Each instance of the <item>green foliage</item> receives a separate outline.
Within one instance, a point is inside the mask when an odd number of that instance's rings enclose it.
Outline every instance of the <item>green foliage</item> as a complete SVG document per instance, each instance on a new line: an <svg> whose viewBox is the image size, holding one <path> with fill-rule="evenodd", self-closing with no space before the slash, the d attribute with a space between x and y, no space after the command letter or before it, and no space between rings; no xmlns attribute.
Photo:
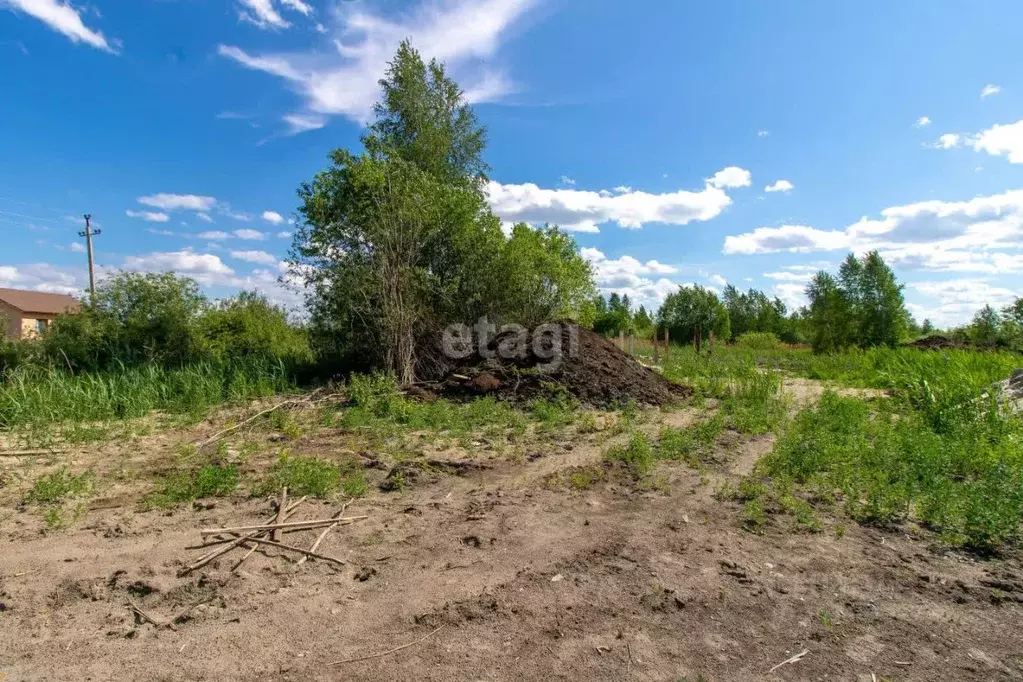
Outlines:
<svg viewBox="0 0 1023 682"><path fill-rule="evenodd" d="M735 344L741 348L759 351L772 350L777 350L782 348L782 344L778 336L771 332L759 332L751 331L740 334L735 340Z"/></svg>
<svg viewBox="0 0 1023 682"><path fill-rule="evenodd" d="M595 301L596 310L593 325L594 331L605 336L617 336L621 333L631 333L635 331L634 317L631 310L631 303L627 295L623 296L613 292L607 300L602 296L597 297Z"/></svg>
<svg viewBox="0 0 1023 682"><path fill-rule="evenodd" d="M171 273L138 273L120 272L99 282L95 302L83 302L81 313L57 316L43 338L43 349L53 365L60 366L67 364L76 371L93 371L119 365L158 364L168 366L184 364L198 358L202 344L194 322L209 304L194 280L177 277Z"/></svg>
<svg viewBox="0 0 1023 682"><path fill-rule="evenodd" d="M695 339L706 340L712 332L721 340L728 340L731 336L729 313L715 293L698 285L680 287L679 290L667 296L658 314L659 326L668 329L673 340L680 343L687 343Z"/></svg>
<svg viewBox="0 0 1023 682"><path fill-rule="evenodd" d="M745 294L729 283L723 290L722 299L729 314L731 341L750 333L758 333L785 336L787 341L794 342L798 340L792 326L786 318L786 305L778 298L771 299L761 291L751 288Z"/></svg>
<svg viewBox="0 0 1023 682"><path fill-rule="evenodd" d="M142 417L152 410L160 409L172 412L200 415L213 406L221 403L267 396L294 388L288 368L279 361L254 357L246 360L196 363L179 368L166 368L155 364L105 371L70 373L60 369L26 365L8 374L0 386L0 428L74 421L84 422Z"/></svg>
<svg viewBox="0 0 1023 682"><path fill-rule="evenodd" d="M405 386L415 377L415 347L420 337L453 322L472 323L485 314L491 319L532 323L563 315L584 316L583 304L593 288L589 265L578 256L572 239L554 228L533 232L524 225L506 239L484 193L487 167L481 158L486 134L455 84L439 63L424 64L419 54L404 41L381 82L383 97L375 109L376 119L363 139L363 154L340 149L331 153L332 166L299 189L303 222L296 234L290 260L304 279L312 324L311 337L320 354L348 368L387 370Z"/></svg>
<svg viewBox="0 0 1023 682"><path fill-rule="evenodd" d="M824 272L818 272L807 287L807 295L810 301L808 322L811 336L811 344L816 352L830 352L854 345L865 347L884 345L895 347L907 338L910 317L904 305L903 286L897 283L892 271L876 251L871 251L861 259L850 253L841 266L837 279Z"/></svg>
<svg viewBox="0 0 1023 682"><path fill-rule="evenodd" d="M691 466L697 467L702 464L712 446L724 428L724 420L719 414L713 417L702 421L690 428L680 429L669 427L662 428L658 437L657 450L657 458L662 459L684 461Z"/></svg>
<svg viewBox="0 0 1023 682"><path fill-rule="evenodd" d="M184 503L211 497L223 497L231 494L237 488L239 478L237 466L233 464L208 463L200 467L172 472L163 477L156 490L146 495L141 503L148 508L168 508Z"/></svg>
<svg viewBox="0 0 1023 682"><path fill-rule="evenodd" d="M95 475L90 469L77 475L71 475L66 467L62 467L50 474L38 477L26 497L26 502L39 505L59 505L66 499L70 497L82 497L88 495L95 485Z"/></svg>
<svg viewBox="0 0 1023 682"><path fill-rule="evenodd" d="M637 431L632 434L627 444L623 445L615 445L608 449L605 455L605 460L612 462L619 462L623 464L636 476L646 474L653 468L655 461L654 447L647 436L641 432Z"/></svg>
<svg viewBox="0 0 1023 682"><path fill-rule="evenodd" d="M591 264L580 256L575 239L555 226L547 226L537 229L520 222L515 226L501 253L502 280L506 291L501 311L506 317L530 328L548 321L567 318L578 320L582 315L585 304L595 293Z"/></svg>
<svg viewBox="0 0 1023 682"><path fill-rule="evenodd" d="M238 296L224 300L207 310L197 320L198 331L203 347L203 355L222 360L237 358L257 358L278 359L289 364L304 364L312 359L305 331L290 324L285 310L272 304L265 296L254 292L241 292Z"/></svg>
<svg viewBox="0 0 1023 682"><path fill-rule="evenodd" d="M352 405L343 412L340 425L346 428L367 428L387 431L399 427L415 430L423 429L460 434L466 434L477 428L504 428L521 429L527 419L522 412L489 396L467 403L454 403L450 401L421 402L407 399L399 391L393 376L381 372L368 375L351 375L348 385L348 392ZM570 407L559 402L544 401L540 409L544 416L560 423L568 423L570 416L565 411Z"/></svg>
<svg viewBox="0 0 1023 682"><path fill-rule="evenodd" d="M1023 514L1023 426L1019 420L1003 418L995 409L983 404L964 405L959 420L934 426L925 413L882 405L876 409L862 400L826 393L817 406L802 411L777 443L772 453L761 461L758 475L771 476L776 490L785 490L788 481L822 490L837 490L849 515L862 522L887 523L913 518L936 529L950 544L991 548L1018 537ZM800 513L800 505L790 501L789 509Z"/></svg>
<svg viewBox="0 0 1023 682"><path fill-rule="evenodd" d="M342 467L324 460L313 457L291 455L285 452L272 467L266 479L254 489L254 495L261 496L280 491L283 487L287 486L291 495L324 498L342 486L343 478ZM356 465L349 463L347 467L352 478L348 488L353 491L365 492L365 481L360 468Z"/></svg>

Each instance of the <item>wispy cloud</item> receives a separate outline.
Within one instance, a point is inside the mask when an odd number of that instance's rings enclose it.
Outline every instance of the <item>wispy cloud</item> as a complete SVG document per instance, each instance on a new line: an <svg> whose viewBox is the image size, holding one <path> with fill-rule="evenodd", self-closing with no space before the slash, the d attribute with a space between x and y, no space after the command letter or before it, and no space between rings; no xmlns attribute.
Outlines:
<svg viewBox="0 0 1023 682"><path fill-rule="evenodd" d="M379 93L378 83L399 42L407 37L426 59L436 58L446 63L450 72L464 88L468 99L475 102L495 100L510 91L513 85L495 65L485 63L496 54L507 31L537 0L455 0L446 3L426 2L399 17L386 17L371 13L362 3L340 4L333 16L334 24L325 29L335 37L331 46L302 52L256 54L231 45L219 45L218 53L248 68L265 72L286 80L303 97L305 110L291 115L294 119L286 120L292 133L312 129L307 124L331 115L341 115L360 123L368 120ZM283 21L269 0L248 0L249 11L255 12L253 4L260 4L265 24L275 25L266 11L268 6Z"/></svg>
<svg viewBox="0 0 1023 682"><path fill-rule="evenodd" d="M984 86L981 92L981 98L985 98L999 93L1001 91L1001 87L997 85L992 84L988 84Z"/></svg>
<svg viewBox="0 0 1023 682"><path fill-rule="evenodd" d="M6 7L15 11L20 11L43 22L52 29L63 34L75 43L82 42L96 48L115 54L117 50L109 44L102 32L88 28L83 22L80 12L68 2L61 0L0 0L0 8Z"/></svg>
<svg viewBox="0 0 1023 682"><path fill-rule="evenodd" d="M142 204L167 211L183 210L204 212L212 209L217 203L215 198L207 196L163 193L159 193L151 195L138 197L137 201Z"/></svg>
<svg viewBox="0 0 1023 682"><path fill-rule="evenodd" d="M795 188L794 186L789 180L781 179L763 188L767 192L788 192Z"/></svg>
<svg viewBox="0 0 1023 682"><path fill-rule="evenodd" d="M138 218L150 222L164 223L170 221L170 217L167 213L159 212L139 211L127 210L126 213L127 217Z"/></svg>

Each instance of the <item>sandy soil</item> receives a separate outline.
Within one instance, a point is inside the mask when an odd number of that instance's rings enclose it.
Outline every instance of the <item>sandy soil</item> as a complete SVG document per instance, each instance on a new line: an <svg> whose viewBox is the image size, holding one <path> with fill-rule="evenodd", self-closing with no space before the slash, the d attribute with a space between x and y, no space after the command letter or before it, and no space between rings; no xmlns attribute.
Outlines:
<svg viewBox="0 0 1023 682"><path fill-rule="evenodd" d="M313 560L301 565L268 549L231 571L241 552L184 578L177 571L199 553L184 548L199 541L199 528L257 523L270 515L268 500L218 500L171 512L138 512L136 503L153 460L168 466L175 439L213 431L213 424L202 424L191 433L158 433L128 445L81 448L68 455L76 466L91 465L110 483L72 530L45 534L38 513L17 505L16 484L2 490L0 577L0 672L5 680L691 680L1023 680L1023 570L1018 556L985 559L939 551L925 532L866 528L827 519L822 534L794 534L778 519L760 536L741 530L739 505L714 497L720 483L737 480L770 448L771 436L724 438L717 468L699 473L681 464L662 464L654 491L614 471L585 491L553 485L552 473L600 463L603 435L556 437L527 447L523 457L510 457L487 446L438 449L431 457L474 458L486 467L427 477L400 493L372 492L347 510L369 518L329 534L319 551L347 562L343 567ZM292 444L293 451L340 457L342 437L323 429ZM4 459L4 480L17 481L54 463ZM295 519L328 517L338 503L306 502ZM129 600L162 623L180 617L173 629L140 622L129 608ZM286 535L289 542L308 547L317 532ZM683 426L692 418L684 412L657 417ZM342 662L408 645L403 649L365 660ZM385 471L369 469L372 482L382 481ZM771 669L805 650L799 661Z"/></svg>

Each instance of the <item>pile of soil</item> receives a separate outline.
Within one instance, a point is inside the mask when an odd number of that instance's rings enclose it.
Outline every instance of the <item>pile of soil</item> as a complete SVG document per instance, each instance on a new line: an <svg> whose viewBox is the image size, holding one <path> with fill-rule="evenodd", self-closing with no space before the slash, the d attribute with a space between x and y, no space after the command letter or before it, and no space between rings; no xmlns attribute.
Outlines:
<svg viewBox="0 0 1023 682"><path fill-rule="evenodd" d="M918 339L904 345L908 347L917 348L927 350L958 349L966 349L971 346L966 342L953 339L943 335L937 334Z"/></svg>
<svg viewBox="0 0 1023 682"><path fill-rule="evenodd" d="M454 360L444 353L436 342L420 348L419 357L427 360L420 363L418 377L436 393L452 396L493 395L504 400L525 400L564 391L584 403L597 407L612 407L632 401L648 405L663 405L677 402L692 394L691 389L674 383L644 366L602 336L570 322L557 323L560 339L560 352L552 354L559 341L554 335L534 337L534 329L527 332L529 343L518 346L522 352L509 355L508 348L516 342L516 332L502 332L481 345L476 337L466 349L467 357ZM540 338L539 345L533 345L534 338Z"/></svg>

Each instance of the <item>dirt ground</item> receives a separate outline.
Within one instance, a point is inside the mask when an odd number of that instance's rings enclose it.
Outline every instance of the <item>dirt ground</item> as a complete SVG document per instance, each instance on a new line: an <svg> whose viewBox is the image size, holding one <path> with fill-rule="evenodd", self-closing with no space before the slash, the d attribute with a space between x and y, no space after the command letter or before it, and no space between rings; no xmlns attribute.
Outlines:
<svg viewBox="0 0 1023 682"><path fill-rule="evenodd" d="M561 486L559 474L599 465L608 437L567 432L524 445L523 457L511 457L483 441L434 450L429 456L480 463L425 477L400 492L373 491L347 508L347 514L369 517L328 534L318 551L345 561L343 567L313 559L302 565L268 548L232 571L242 551L183 578L176 573L201 553L184 549L199 542L199 528L253 524L272 516L268 500L239 497L205 502L171 511L138 511L139 492L147 489L145 470L172 461L173 442L215 432L214 420L174 433L161 432L123 444L88 445L60 457L78 469L90 465L107 485L72 529L45 533L39 513L20 505L24 479L58 462L4 457L0 565L0 680L690 680L1023 680L1023 567L1018 556L983 558L941 551L925 531L867 528L828 518L823 533L794 533L780 520L759 536L741 530L739 505L714 494L724 482L737 482L771 446L772 436L725 435L715 453L718 464L699 472L681 463L661 463L656 487L642 486L613 472L588 487ZM320 428L289 443L294 452L340 457L344 435ZM323 518L336 512L338 501L306 501L294 518ZM694 416L689 408L655 415L649 429L663 423L685 426ZM172 629L138 621L129 601L160 622L178 621ZM317 530L284 536L296 545L309 546ZM370 483L380 483L386 470L369 468Z"/></svg>

